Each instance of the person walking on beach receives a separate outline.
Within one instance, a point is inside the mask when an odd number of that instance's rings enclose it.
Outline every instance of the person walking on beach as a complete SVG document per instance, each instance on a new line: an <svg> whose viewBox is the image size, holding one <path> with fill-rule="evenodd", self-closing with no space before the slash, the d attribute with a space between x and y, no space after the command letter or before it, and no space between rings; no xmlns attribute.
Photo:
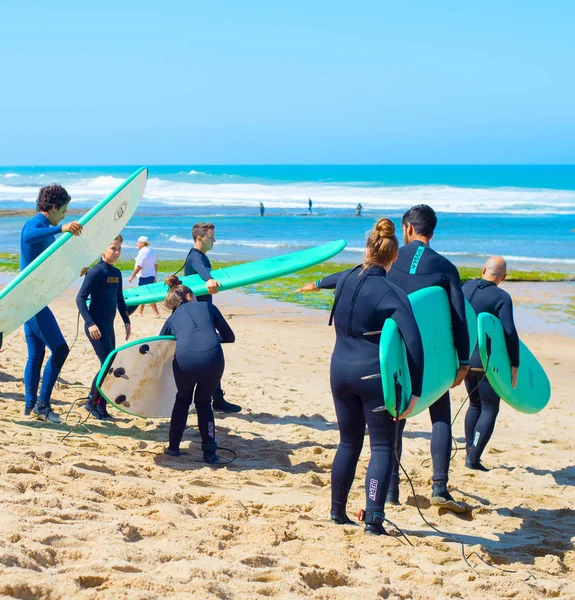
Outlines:
<svg viewBox="0 0 575 600"><path fill-rule="evenodd" d="M438 286L444 288L449 299L451 312L454 342L459 362L459 367L452 387L459 385L469 371L469 338L465 310L465 301L457 268L447 259L432 249L429 244L434 234L437 218L435 211L427 205L418 205L409 209L402 217L402 228L404 245L399 251L398 258L388 274L388 279L399 287L407 294L432 286ZM428 408L432 424L431 443L430 447L433 467L431 504L458 513L466 512L465 504L454 500L447 488L452 442L450 395L449 390ZM390 489L390 501L399 504L399 466L395 460ZM401 459L401 443L398 454Z"/></svg>
<svg viewBox="0 0 575 600"><path fill-rule="evenodd" d="M225 362L221 343L234 343L235 335L220 312L211 302L198 302L189 287L183 285L175 274L166 279L169 290L165 303L167 308L173 311L161 330L160 335L172 335L176 337L176 348L173 363L173 371L177 389L175 402L171 418L169 434L169 445L165 452L171 456L180 456L180 445L187 421L190 406L193 400L197 412L198 422L202 443L204 461L210 464L218 464L220 460L216 454L217 446L215 435L215 426L211 400L224 372Z"/></svg>
<svg viewBox="0 0 575 600"><path fill-rule="evenodd" d="M85 322L85 332L99 360L101 366L115 347L114 320L118 309L125 326L125 341L129 339L131 332L131 326L123 294L122 277L121 271L114 265L120 257L123 238L119 234L103 253L98 264L88 271L76 299L78 309ZM97 373L93 380L86 407L89 412L99 420L107 420L111 419L106 407L106 402L96 389Z"/></svg>
<svg viewBox="0 0 575 600"><path fill-rule="evenodd" d="M129 284L137 277L139 286L149 285L156 282L158 270L158 263L155 252L150 247L148 236L140 236L137 241L138 254L135 260L135 266L134 270L128 279ZM154 318L160 318L160 314L157 307L156 303L149 303L154 313ZM143 316L144 306L142 303L136 312L136 316Z"/></svg>
<svg viewBox="0 0 575 600"><path fill-rule="evenodd" d="M261 202L260 201L259 208L259 212L261 217L263 217L265 214L265 208L263 203Z"/></svg>
<svg viewBox="0 0 575 600"><path fill-rule="evenodd" d="M361 217L361 215L363 208L361 203L358 203L357 207L356 205L356 215L357 217Z"/></svg>
<svg viewBox="0 0 575 600"><path fill-rule="evenodd" d="M331 358L330 379L340 436L340 440L332 468L332 496L331 519L338 524L353 523L346 513L347 501L364 441L366 424L370 439L371 453L365 480L366 507L363 516L366 532L376 535L386 535L383 526L385 504L392 470L396 432L396 421L385 408L381 380L369 376L380 372L379 357L380 333L388 317L395 321L405 342L412 388L412 395L407 408L399 418L403 420L412 412L421 394L423 375L423 350L421 336L406 294L390 282L386 276L397 257L399 245L392 220L381 218L368 237L364 264L305 285L297 292L307 292L319 289L336 289L332 314L336 337L335 347Z"/></svg>
<svg viewBox="0 0 575 600"><path fill-rule="evenodd" d="M215 225L207 222L201 222L195 224L192 229L192 237L194 241L194 246L189 252L184 265L184 272L185 276L197 274L205 281L209 293L207 295L197 296L197 301L212 304L213 301L212 296L218 293L219 282L211 277L211 263L209 259L206 255L213 247L216 241L215 234ZM236 413L242 410L241 406L226 401L220 384L218 384L213 394L213 409L227 413Z"/></svg>
<svg viewBox="0 0 575 600"><path fill-rule="evenodd" d="M25 397L25 415L34 414L41 420L57 424L61 422L59 416L52 410L51 403L52 391L63 365L69 353L69 348L51 311L47 306L24 324L24 330L28 353L24 375ZM82 235L82 226L77 220L63 225L58 224L64 219L71 197L62 186L55 184L40 188L37 200L37 215L25 223L21 232L20 251L20 269L24 269L55 241L55 235L68 232L75 236ZM38 396L42 366L47 346L52 354L47 362L42 375L42 385Z"/></svg>
<svg viewBox="0 0 575 600"><path fill-rule="evenodd" d="M309 214L312 214L312 203L313 205L311 198L308 198L308 206Z"/></svg>
<svg viewBox="0 0 575 600"><path fill-rule="evenodd" d="M485 375L477 344L470 359L470 370L465 379L465 384L471 400L465 417L466 459L465 466L473 470L488 471L481 463L481 457L492 435L499 410L500 399L491 386ZM463 286L463 293L477 314L484 312L491 314L500 319L504 332L507 350L511 363L512 386L516 387L519 365L519 339L513 317L513 306L511 296L499 287L506 277L507 267L505 260L499 256L492 256L487 260L483 269L481 279L466 282Z"/></svg>

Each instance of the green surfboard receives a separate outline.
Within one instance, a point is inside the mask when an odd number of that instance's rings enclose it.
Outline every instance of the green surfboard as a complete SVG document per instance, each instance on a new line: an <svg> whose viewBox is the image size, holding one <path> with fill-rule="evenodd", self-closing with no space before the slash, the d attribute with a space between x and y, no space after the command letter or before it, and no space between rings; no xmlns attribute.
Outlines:
<svg viewBox="0 0 575 600"><path fill-rule="evenodd" d="M148 172L146 168L140 168L108 196L91 209L77 221L83 225L83 233L77 237L65 232L4 288L0 292L0 348L3 338L35 315L57 297L79 277L81 269L91 264L125 226L138 206L146 185Z"/></svg>
<svg viewBox="0 0 575 600"><path fill-rule="evenodd" d="M211 272L213 278L221 283L220 291L228 290L257 283L282 276L320 263L334 256L344 249L346 245L346 240L340 240L304 250L283 255L215 270ZM163 302L169 289L162 281L150 285L124 289L124 296L127 306L135 306L155 302ZM208 294L206 283L198 274L181 277L182 283L190 288L194 294L199 296Z"/></svg>
<svg viewBox="0 0 575 600"><path fill-rule="evenodd" d="M453 340L450 306L447 294L443 288L433 286L408 295L421 334L424 351L424 371L422 395L410 417L417 415L428 408L448 390L454 382L459 363ZM392 416L396 416L396 386L401 385L401 412L406 409L411 393L411 385L405 345L394 319L387 319L382 329L379 348L381 374L384 398L387 409ZM466 301L466 312L470 341L470 355L477 340L476 314L470 304Z"/></svg>
<svg viewBox="0 0 575 600"><path fill-rule="evenodd" d="M480 313L478 317L478 346L481 360L485 369L488 381L498 396L518 411L530 414L541 411L548 404L551 394L551 388L549 380L542 366L525 344L520 341L520 361L517 384L514 389L511 384L511 365L506 346L503 327L500 320L496 317L487 313Z"/></svg>

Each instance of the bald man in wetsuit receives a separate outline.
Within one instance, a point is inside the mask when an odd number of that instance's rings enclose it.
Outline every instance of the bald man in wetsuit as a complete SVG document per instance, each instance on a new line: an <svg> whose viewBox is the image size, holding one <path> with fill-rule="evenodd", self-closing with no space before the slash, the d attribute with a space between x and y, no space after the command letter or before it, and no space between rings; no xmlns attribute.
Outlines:
<svg viewBox="0 0 575 600"><path fill-rule="evenodd" d="M487 380L477 345L470 360L470 370L465 379L465 383L470 399L470 403L465 417L466 457L465 467L475 470L489 471L481 462L481 457L492 435L499 410L500 399ZM499 319L503 327L507 350L511 364L512 387L516 386L519 364L519 339L513 317L513 305L510 295L498 286L506 279L507 269L506 261L501 256L492 256L487 260L483 269L481 279L466 282L463 287L463 293L477 314L484 312L491 314Z"/></svg>

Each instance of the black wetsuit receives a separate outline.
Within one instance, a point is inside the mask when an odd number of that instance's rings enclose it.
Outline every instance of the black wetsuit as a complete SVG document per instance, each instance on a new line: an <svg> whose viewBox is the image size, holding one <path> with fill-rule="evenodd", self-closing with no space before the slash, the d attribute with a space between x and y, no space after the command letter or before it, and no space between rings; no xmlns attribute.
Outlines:
<svg viewBox="0 0 575 600"><path fill-rule="evenodd" d="M159 335L172 335L176 337L176 349L173 364L173 370L177 389L177 393L171 419L169 438L169 450L178 450L186 424L189 408L193 399L197 412L199 428L203 444L215 443L214 417L211 402L211 398L223 374L225 364L221 343L234 343L235 335L218 309L211 303L188 302L177 308L167 320Z"/></svg>
<svg viewBox="0 0 575 600"><path fill-rule="evenodd" d="M212 279L211 272L211 263L206 254L195 248L192 248L187 256L184 268L184 274L185 276L197 274L205 281ZM206 295L198 296L195 298L200 302L205 302L212 303L213 301L211 293Z"/></svg>
<svg viewBox="0 0 575 600"><path fill-rule="evenodd" d="M101 259L99 263L88 271L76 299L77 306L85 322L85 332L96 353L101 365L115 347L114 319L118 309L124 323L129 324L130 322L125 301L123 296L122 275L119 269ZM101 339L93 339L90 335L88 328L93 325L97 325L101 333ZM90 397L95 405L100 399L96 392L95 384L97 373L93 380ZM90 297L90 303L89 308L86 304Z"/></svg>
<svg viewBox="0 0 575 600"><path fill-rule="evenodd" d="M397 261L393 265L388 275L388 279L399 287L407 294L432 286L439 286L446 290L450 303L454 341L460 365L469 365L469 337L465 313L465 301L461 288L460 277L456 267L447 259L420 241L414 241L400 248ZM447 485L452 442L451 413L449 390L443 396L430 406L429 411L432 423L431 450L433 469L432 479L435 484ZM396 461L393 472L391 486L392 491L397 490L399 485L399 467ZM400 425L405 427L405 420ZM399 454L401 458L401 444Z"/></svg>
<svg viewBox="0 0 575 600"><path fill-rule="evenodd" d="M477 345L472 355L470 362L471 369L465 380L467 390L470 395L470 403L465 420L466 447L470 463L475 465L479 463L483 452L493 432L499 409L500 399L495 392L484 375L484 370ZM503 326L507 349L512 367L519 367L519 338L514 324L512 300L508 293L501 289L494 283L481 279L467 282L463 287L463 292L477 314L484 312L491 314L499 318Z"/></svg>
<svg viewBox="0 0 575 600"><path fill-rule="evenodd" d="M386 319L391 318L396 321L406 345L413 393L420 396L423 373L423 351L420 334L407 297L401 290L387 280L385 270L377 266L370 266L364 270L359 266L342 273L326 277L318 282L318 287L330 289L337 285L333 317L336 333L336 342L331 360L330 381L340 433L340 441L332 469L332 513L343 514L364 440L366 423L370 437L371 455L366 476L366 513L382 513L392 470L395 435L395 422L384 408L381 379L362 380L362 377L379 373L379 334L364 336L366 332L380 331Z"/></svg>

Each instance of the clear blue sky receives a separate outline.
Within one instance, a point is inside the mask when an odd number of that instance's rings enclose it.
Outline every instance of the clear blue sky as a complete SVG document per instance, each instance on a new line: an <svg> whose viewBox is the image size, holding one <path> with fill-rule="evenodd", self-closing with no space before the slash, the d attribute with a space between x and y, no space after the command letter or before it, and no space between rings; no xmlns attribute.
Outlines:
<svg viewBox="0 0 575 600"><path fill-rule="evenodd" d="M473 163L575 163L575 3L571 0L392 1L284 0L163 0L33 1L4 2L0 15L0 165L58 164Z"/></svg>

